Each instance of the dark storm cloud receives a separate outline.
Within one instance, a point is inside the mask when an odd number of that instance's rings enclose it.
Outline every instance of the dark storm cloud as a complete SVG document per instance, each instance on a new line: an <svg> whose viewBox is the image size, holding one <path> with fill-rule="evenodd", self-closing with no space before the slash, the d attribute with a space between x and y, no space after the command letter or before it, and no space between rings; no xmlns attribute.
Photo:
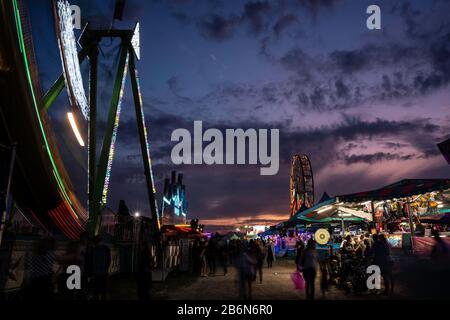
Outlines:
<svg viewBox="0 0 450 320"><path fill-rule="evenodd" d="M315 20L321 8L331 9L339 0L304 0L282 1L252 1L244 2L239 13L228 15L221 13L217 10L223 8L228 2L219 0L208 2L209 6L209 11L206 15L200 16L193 15L192 12L188 13L182 12L178 6L172 9L171 16L183 25L185 25L195 21L201 35L207 39L214 41L222 41L227 40L233 37L238 28L243 27L247 28L250 34L256 36L263 35L279 37L287 28L298 23L298 18L290 12L294 12L304 8Z"/></svg>
<svg viewBox="0 0 450 320"><path fill-rule="evenodd" d="M188 15L181 12L172 12L172 15L180 24L184 26L190 24L192 21L192 17Z"/></svg>
<svg viewBox="0 0 450 320"><path fill-rule="evenodd" d="M295 70L303 74L308 73L312 63L316 63L305 51L300 48L294 48L285 53L279 60L279 61L286 69L291 70Z"/></svg>
<svg viewBox="0 0 450 320"><path fill-rule="evenodd" d="M239 16L237 15L224 16L217 14L211 14L201 18L197 24L201 32L204 37L211 40L222 41L232 37L237 27L244 24L248 24L252 33L256 35L260 34L267 26L267 22L265 18L265 15L270 12L271 7L268 1L252 1L245 4L242 12Z"/></svg>
<svg viewBox="0 0 450 320"><path fill-rule="evenodd" d="M215 14L210 15L202 18L197 24L202 34L205 38L218 41L222 41L228 39L232 37L234 32L240 21L240 17L234 16L225 17Z"/></svg>
<svg viewBox="0 0 450 320"><path fill-rule="evenodd" d="M277 21L273 27L273 31L278 38L284 30L295 24L299 22L299 20L296 15L291 14L287 14L287 15L280 16Z"/></svg>
<svg viewBox="0 0 450 320"><path fill-rule="evenodd" d="M174 76L172 76L167 80L167 84L169 89L173 94L177 95L179 91L180 90L178 77Z"/></svg>
<svg viewBox="0 0 450 320"><path fill-rule="evenodd" d="M404 33L411 39L425 42L429 39L430 35L439 36L446 32L450 27L450 22L448 19L448 12L450 9L450 3L446 0L438 0L430 2L430 6L425 10L414 7L413 4L408 1L399 1L394 3L391 12L395 14L399 14L404 23Z"/></svg>
<svg viewBox="0 0 450 320"><path fill-rule="evenodd" d="M398 160L409 160L414 158L414 155L411 154L407 155L402 155L389 153L377 152L378 153L371 154L355 155L345 156L343 160L344 161L346 165L351 165L356 163L360 163L373 164L377 162L383 161Z"/></svg>
<svg viewBox="0 0 450 320"><path fill-rule="evenodd" d="M335 83L336 91L336 95L340 98L348 99L349 95L349 89L340 78Z"/></svg>
<svg viewBox="0 0 450 320"><path fill-rule="evenodd" d="M330 9L334 7L341 0L297 0L293 2L307 9L314 17L318 14L319 10L323 8L328 9Z"/></svg>
<svg viewBox="0 0 450 320"><path fill-rule="evenodd" d="M271 34L266 31L272 30L276 37L280 36L284 30L298 22L298 18L293 14L289 12L297 10L299 7L307 10L315 18L321 8L332 8L337 1L335 0L305 0L307 1L298 0L296 1L281 1L277 2L263 1L249 1L243 5L241 13L237 15L226 16L215 13L211 13L203 17L198 18L197 25L202 35L208 39L218 41L222 41L231 38L238 27L243 26L249 27L250 33L257 36L261 34ZM191 20L193 18L177 12L172 14L177 20L184 23ZM269 30L270 24L272 26Z"/></svg>
<svg viewBox="0 0 450 320"><path fill-rule="evenodd" d="M277 93L291 103L297 104L302 111L312 110L320 112L327 110L343 110L354 107L366 102L385 101L415 96L420 96L448 86L450 81L450 30L446 35L437 37L429 35L429 44L425 45L419 44L386 43L380 44L366 44L358 48L350 50L334 50L324 57L312 56L302 48L292 48L278 58L271 56L268 52L269 39L265 38L262 45L261 52L271 63L280 65L293 75L288 82L278 85ZM377 74L368 81L370 72Z"/></svg>
<svg viewBox="0 0 450 320"><path fill-rule="evenodd" d="M384 146L390 149L394 149L394 150L406 147L409 145L407 144L395 142L386 142L385 144L384 142Z"/></svg>
<svg viewBox="0 0 450 320"><path fill-rule="evenodd" d="M241 18L243 22L249 22L251 27L252 32L257 35L261 33L267 26L264 16L271 11L271 6L269 2L265 1L252 1L247 3L244 7L244 11Z"/></svg>
<svg viewBox="0 0 450 320"><path fill-rule="evenodd" d="M280 158L288 161L292 155L292 150L296 150L300 145L302 149L302 153L312 154L318 158L315 162L320 168L323 163L329 163L330 159L336 159L338 153L336 148L341 148L339 144L347 142L353 143L349 149L349 145L343 148L343 151L351 151L357 147L355 141L362 140L369 141L377 138L390 137L394 137L399 140L404 141L410 140L411 145L417 148L420 154L425 154L431 150L436 149L431 135L439 130L439 126L429 123L429 119L418 119L410 121L392 121L381 119L377 119L371 122L352 117L344 116L343 120L337 124L325 126L314 129L306 129L293 132L281 131ZM360 163L366 160L370 165L376 161L389 160L381 158L372 157L366 159L362 158L358 159ZM414 128L414 134L411 134L411 128Z"/></svg>

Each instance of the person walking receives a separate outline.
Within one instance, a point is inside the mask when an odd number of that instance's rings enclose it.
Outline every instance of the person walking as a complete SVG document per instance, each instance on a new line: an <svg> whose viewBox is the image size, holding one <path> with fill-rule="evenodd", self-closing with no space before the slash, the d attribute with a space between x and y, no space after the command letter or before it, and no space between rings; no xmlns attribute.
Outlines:
<svg viewBox="0 0 450 320"><path fill-rule="evenodd" d="M269 240L267 246L267 260L268 268L272 268L273 264L273 262L275 259L275 253L273 241Z"/></svg>
<svg viewBox="0 0 450 320"><path fill-rule="evenodd" d="M209 271L209 275L215 276L216 270L216 265L217 249L217 245L215 237L213 235L209 241L206 250L206 258L208 265Z"/></svg>
<svg viewBox="0 0 450 320"><path fill-rule="evenodd" d="M250 300L252 299L252 283L255 277L255 270L256 260L252 256L249 250L243 250L239 255L237 259L237 264L239 275L239 290L240 298Z"/></svg>
<svg viewBox="0 0 450 320"><path fill-rule="evenodd" d="M152 268L151 245L146 241L142 241L139 245L138 250L136 279L137 289L137 295L138 299L142 301L146 301L150 300L150 292L152 280Z"/></svg>
<svg viewBox="0 0 450 320"><path fill-rule="evenodd" d="M305 246L304 241L303 243L302 239L298 239L297 243L296 244L296 254L295 261L297 266L301 265L300 264L300 259Z"/></svg>
<svg viewBox="0 0 450 320"><path fill-rule="evenodd" d="M318 254L317 254L315 241L311 237L307 243L306 249L302 253L300 260L300 265L303 276L305 280L306 298L309 300L314 300L315 294L315 282L317 271L319 264Z"/></svg>
<svg viewBox="0 0 450 320"><path fill-rule="evenodd" d="M25 293L25 299L51 300L54 298L54 273L53 269L56 257L54 251L54 240L51 238L45 238L40 240L37 246L37 253L31 257L29 262L30 278L29 286Z"/></svg>
<svg viewBox="0 0 450 320"><path fill-rule="evenodd" d="M222 239L219 243L218 250L218 254L220 263L223 269L224 275L227 275L228 271L228 260L229 254L228 250L228 245L225 240Z"/></svg>
<svg viewBox="0 0 450 320"><path fill-rule="evenodd" d="M257 239L254 244L255 250L256 268L257 272L259 275L259 280L261 284L263 280L263 266L266 255L265 247L262 244L260 239Z"/></svg>
<svg viewBox="0 0 450 320"><path fill-rule="evenodd" d="M200 276L202 277L206 277L207 261L206 257L207 245L205 240L203 238L200 242L199 248L199 252L200 270Z"/></svg>
<svg viewBox="0 0 450 320"><path fill-rule="evenodd" d="M92 253L92 270L94 290L94 298L98 300L105 300L107 292L107 285L109 268L111 263L111 255L110 250L108 246L102 243L102 238L98 234L93 241L94 245Z"/></svg>
<svg viewBox="0 0 450 320"><path fill-rule="evenodd" d="M385 285L385 289L384 294L387 295L393 293L394 287L394 283L393 279L392 268L393 262L390 255L390 249L384 234L379 234L378 237L375 237L375 241L372 248L373 254L373 264L379 266Z"/></svg>

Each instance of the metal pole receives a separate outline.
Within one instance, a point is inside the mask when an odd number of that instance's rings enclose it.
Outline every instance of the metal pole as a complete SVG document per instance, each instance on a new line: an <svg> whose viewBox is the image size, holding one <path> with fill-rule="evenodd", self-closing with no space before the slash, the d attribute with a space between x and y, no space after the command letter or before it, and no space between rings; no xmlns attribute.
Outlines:
<svg viewBox="0 0 450 320"><path fill-rule="evenodd" d="M123 78L125 70L128 52L128 46L122 43L119 64L114 85L113 93L107 122L102 146L99 159L95 181L94 192L92 199L92 212L90 212L88 227L90 235L96 235L98 234L101 222L101 209L104 204L102 202L102 195L106 177L109 155L112 141L112 137L119 104Z"/></svg>
<svg viewBox="0 0 450 320"><path fill-rule="evenodd" d="M375 228L376 231L377 229L376 227L377 223L375 217L375 209L374 205L373 200L371 200L371 204L372 218L372 222L371 226Z"/></svg>
<svg viewBox="0 0 450 320"><path fill-rule="evenodd" d="M88 212L90 216L93 211L93 202L92 200L94 191L96 172L96 130L97 108L97 76L98 48L96 42L91 48L89 55L90 64L89 101L89 112L88 143Z"/></svg>
<svg viewBox="0 0 450 320"><path fill-rule="evenodd" d="M5 211L2 216L1 220L0 229L0 245L1 245L3 238L4 233L6 229L6 224L9 223L9 219L11 214L12 205L12 201L11 186L14 168L16 153L16 144L13 144L11 150L11 154L9 170L7 189L6 196L6 204Z"/></svg>
<svg viewBox="0 0 450 320"><path fill-rule="evenodd" d="M411 212L410 199L410 197L407 197L407 213L409 222L411 239L411 249L413 253L414 251L414 229L413 216Z"/></svg>
<svg viewBox="0 0 450 320"><path fill-rule="evenodd" d="M135 63L134 54L130 47L129 60L129 68L134 100L138 128L139 134L142 158L144 165L144 169L147 185L147 190L151 213L152 223L153 230L155 234L159 234L159 225L157 208L156 197L156 191L154 184L151 166L150 152L148 148L147 134L145 126L143 110Z"/></svg>

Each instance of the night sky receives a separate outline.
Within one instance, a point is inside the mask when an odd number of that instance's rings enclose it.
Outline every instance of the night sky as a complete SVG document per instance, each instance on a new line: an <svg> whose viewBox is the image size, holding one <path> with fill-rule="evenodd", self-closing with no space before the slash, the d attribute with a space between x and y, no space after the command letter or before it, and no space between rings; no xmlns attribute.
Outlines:
<svg viewBox="0 0 450 320"><path fill-rule="evenodd" d="M123 21L115 21L115 28L132 28L137 20L141 22L141 60L138 65L158 198L160 205L163 178L175 169L184 173L191 218L196 217L212 229L262 222L272 223L289 216L289 173L291 157L298 152L310 155L314 172L316 200L325 192L334 195L376 188L406 178L450 178L450 169L435 144L450 137L450 1L349 1L327 0L234 1L216 0L128 1ZM260 165L173 165L169 156L175 143L170 141L172 130L179 128L193 129L193 120L202 120L204 128L280 129L280 170L276 176L259 176ZM125 199L130 209L149 215L130 84L128 78L112 171L108 206L116 210L119 199ZM43 91L47 91L62 71L55 35L50 0L28 0L35 48ZM86 150L78 145L64 115L69 109L67 95L63 93L49 112L60 146L60 150L80 198L86 199ZM107 39L102 42L99 71L100 128L104 127L118 56L118 42ZM83 21L97 27L110 27L114 8L114 0L90 1L74 1L81 8ZM381 7L382 30L366 29L366 8L373 3ZM81 67L88 92L88 63Z"/></svg>

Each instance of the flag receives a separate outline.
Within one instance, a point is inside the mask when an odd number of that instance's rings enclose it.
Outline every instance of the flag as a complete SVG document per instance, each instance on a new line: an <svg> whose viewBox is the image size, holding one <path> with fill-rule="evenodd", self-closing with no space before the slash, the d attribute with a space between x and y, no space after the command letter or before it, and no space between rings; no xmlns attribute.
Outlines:
<svg viewBox="0 0 450 320"><path fill-rule="evenodd" d="M448 163L450 164L450 138L438 144L438 147L441 152Z"/></svg>

